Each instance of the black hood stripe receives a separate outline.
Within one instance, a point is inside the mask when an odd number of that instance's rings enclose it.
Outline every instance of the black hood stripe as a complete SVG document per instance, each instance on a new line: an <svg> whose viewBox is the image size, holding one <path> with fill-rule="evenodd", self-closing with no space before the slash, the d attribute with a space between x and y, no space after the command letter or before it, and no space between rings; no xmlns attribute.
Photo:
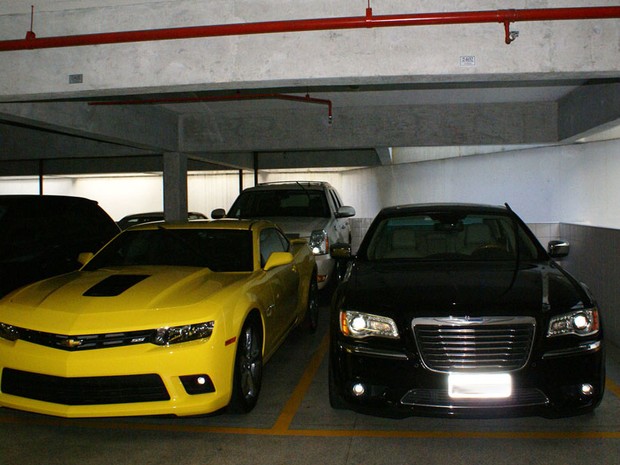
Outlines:
<svg viewBox="0 0 620 465"><path fill-rule="evenodd" d="M138 283L149 277L149 275L126 275L114 275L106 278L86 291L82 296L103 297L110 297L117 296Z"/></svg>

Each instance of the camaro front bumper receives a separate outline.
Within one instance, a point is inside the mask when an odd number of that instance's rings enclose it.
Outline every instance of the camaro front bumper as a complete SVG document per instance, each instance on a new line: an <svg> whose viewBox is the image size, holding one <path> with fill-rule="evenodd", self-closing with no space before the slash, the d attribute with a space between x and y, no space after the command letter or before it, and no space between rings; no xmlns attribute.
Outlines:
<svg viewBox="0 0 620 465"><path fill-rule="evenodd" d="M168 346L158 346L148 343L122 347L77 351L66 351L34 344L20 340L13 342L0 339L0 406L44 414L66 417L85 417L159 415L169 414L182 416L210 413L225 407L230 401L236 343L226 345L214 335L209 339Z"/></svg>
<svg viewBox="0 0 620 465"><path fill-rule="evenodd" d="M456 392L450 386L451 374L432 371L425 367L415 355L393 350L379 350L341 340L332 341L330 352L330 387L348 408L364 413L392 416L427 415L464 416L531 415L556 416L571 415L593 410L600 402L604 392L604 354L602 341L596 341L571 350L552 352L531 357L526 367L512 372L492 374L506 376L510 384L510 394L501 393L496 397L490 390L488 395L477 390ZM480 374L473 369L473 374Z"/></svg>

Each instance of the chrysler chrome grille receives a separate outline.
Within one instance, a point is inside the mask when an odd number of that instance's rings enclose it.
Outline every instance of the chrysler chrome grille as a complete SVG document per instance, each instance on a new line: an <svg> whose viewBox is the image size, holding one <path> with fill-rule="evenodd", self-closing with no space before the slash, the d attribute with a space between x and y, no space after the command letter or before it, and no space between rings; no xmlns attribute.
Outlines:
<svg viewBox="0 0 620 465"><path fill-rule="evenodd" d="M529 358L533 343L535 328L535 319L530 317L485 317L483 318L417 318L412 321L412 327L420 356L425 366L434 371L443 372L476 370L481 371L515 371L525 366Z"/></svg>

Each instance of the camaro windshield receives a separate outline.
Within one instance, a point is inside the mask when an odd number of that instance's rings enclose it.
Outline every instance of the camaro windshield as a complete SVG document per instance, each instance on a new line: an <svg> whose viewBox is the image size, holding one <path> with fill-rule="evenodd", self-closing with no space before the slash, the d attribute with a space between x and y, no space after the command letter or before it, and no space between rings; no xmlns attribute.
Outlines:
<svg viewBox="0 0 620 465"><path fill-rule="evenodd" d="M83 270L89 271L109 267L143 265L174 266L207 267L213 271L225 271L230 272L253 271L252 237L250 231L218 229L168 229L163 227L155 230L143 230L127 231L119 235L89 262Z"/></svg>
<svg viewBox="0 0 620 465"><path fill-rule="evenodd" d="M508 215L478 214L462 214L449 212L386 218L375 229L367 250L368 260L405 259L428 260L499 260L532 259L538 257L538 250L535 244L515 220Z"/></svg>

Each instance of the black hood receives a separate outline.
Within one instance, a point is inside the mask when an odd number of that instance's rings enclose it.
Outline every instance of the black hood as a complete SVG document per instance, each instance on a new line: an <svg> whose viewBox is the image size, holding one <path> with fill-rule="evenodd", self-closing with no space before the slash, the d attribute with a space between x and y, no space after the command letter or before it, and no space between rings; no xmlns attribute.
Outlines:
<svg viewBox="0 0 620 465"><path fill-rule="evenodd" d="M346 285L345 307L374 312L383 310L392 313L401 310L424 316L445 315L491 316L499 314L534 315L544 312L558 313L583 305L593 305L583 288L553 262L523 264L515 271L515 263L435 263L429 262L417 263L371 262L359 260L353 264L352 273Z"/></svg>

